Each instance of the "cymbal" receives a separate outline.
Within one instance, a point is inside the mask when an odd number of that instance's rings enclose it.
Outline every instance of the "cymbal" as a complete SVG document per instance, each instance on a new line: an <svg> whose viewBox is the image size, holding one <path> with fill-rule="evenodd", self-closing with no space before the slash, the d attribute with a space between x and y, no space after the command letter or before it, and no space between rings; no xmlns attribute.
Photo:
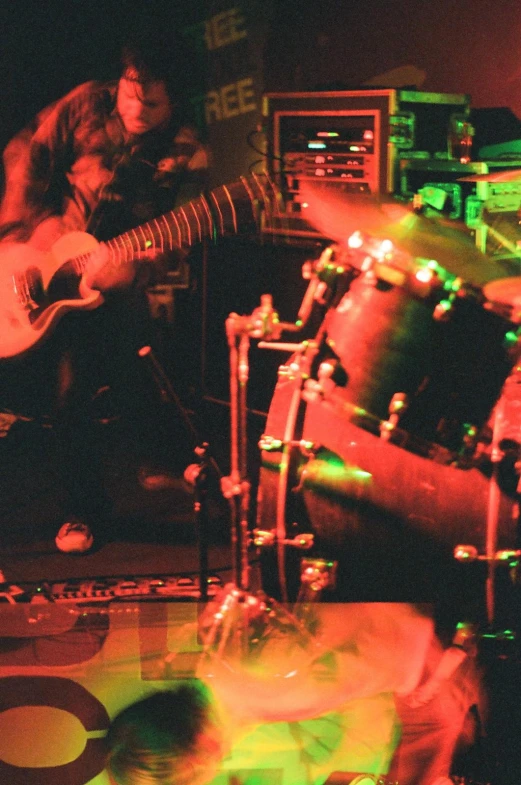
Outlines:
<svg viewBox="0 0 521 785"><path fill-rule="evenodd" d="M513 276L511 277L493 281L485 285L483 289L486 298L493 302L510 306L521 310L521 276Z"/></svg>
<svg viewBox="0 0 521 785"><path fill-rule="evenodd" d="M416 212L410 207L391 197L378 197L368 194L350 194L324 184L317 185L301 180L300 189L303 216L325 236L339 243L346 243L348 238L356 231L360 231L374 238L391 240L397 249L413 257L434 260L450 273L460 277L467 283L482 286L488 282L511 274L512 270L502 269L499 263L490 259L478 249L464 224L440 218L430 218Z"/></svg>
<svg viewBox="0 0 521 785"><path fill-rule="evenodd" d="M504 182L521 181L521 169L513 169L509 170L505 170L482 174L475 174L460 178L458 178L458 181L463 182L488 182L492 183L499 182Z"/></svg>

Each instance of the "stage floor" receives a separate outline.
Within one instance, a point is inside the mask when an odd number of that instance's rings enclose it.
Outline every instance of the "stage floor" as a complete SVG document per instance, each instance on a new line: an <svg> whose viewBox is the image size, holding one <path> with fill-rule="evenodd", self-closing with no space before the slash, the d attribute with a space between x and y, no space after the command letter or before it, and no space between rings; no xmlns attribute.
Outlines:
<svg viewBox="0 0 521 785"><path fill-rule="evenodd" d="M0 443L2 466L0 509L0 568L8 581L36 586L41 582L52 584L62 581L184 575L196 578L200 567L201 548L200 527L206 527L208 547L208 570L224 580L230 580L232 565L230 542L230 506L220 493L218 473L211 468L203 513L196 511L196 491L183 477L185 467L195 460L191 443L175 412L168 405L157 417L158 429L162 430L161 439L154 438L159 445L134 444L118 426L108 425L100 454L103 462L105 487L113 503L114 515L110 520L102 521L95 532L94 547L87 553L79 555L62 553L56 547L54 539L61 523L63 494L53 464L53 454L31 449L29 442L11 441L9 433ZM228 470L227 411L221 411L220 418L218 454L214 459L219 470L225 475Z"/></svg>
<svg viewBox="0 0 521 785"><path fill-rule="evenodd" d="M146 624L156 627L155 615L159 614L169 636L172 619L187 599L197 609L200 600L201 546L199 526L206 521L208 530L207 569L210 595L234 579L229 503L221 497L217 476L209 483L208 513L202 521L196 512L194 488L185 482L183 472L192 459L191 444L170 407L160 413L163 448L156 453L154 462L144 467L143 454L151 455L147 445L130 443L117 428L107 434L103 455L107 486L115 506L116 516L97 531L93 550L81 556L59 553L53 541L60 521L61 494L52 463L36 451L15 449L0 439L2 455L2 494L0 498L0 540L2 545L0 567L9 583L4 589L4 604L12 586L24 589L26 601L43 596L67 608L83 609L87 619L98 619L100 613L108 615L112 629L127 607L139 616L140 641ZM521 658L516 641L483 639L480 652L490 711L484 733L457 762L455 773L467 777L466 783L490 782L494 785L518 785L521 774L521 759L517 742L521 727L518 695L521 682ZM209 441L219 469L225 476L229 469L229 410L223 406L213 406L202 420L205 440ZM23 675L28 664L21 660L14 669L10 663L35 648L25 645L13 654L14 639L8 638L4 653L5 677ZM252 458L253 494L258 463L258 438L263 426L262 418L254 417L251 424L248 448ZM258 554L254 549L249 552L251 592L265 587ZM92 658L93 693L104 676L106 664L97 666ZM264 726L258 746L259 759L255 764L255 776L272 776L261 770ZM60 648L61 637L36 638L34 646L51 645ZM63 638L63 657L66 653L69 639L76 632L84 642L85 631L74 629ZM291 772L297 770L291 762L280 783L293 783ZM121 705L122 698L105 698L111 712ZM142 689L143 673L140 678L133 674L136 697ZM163 475L166 482L157 489L152 477ZM72 680L82 684L83 664ZM143 483L143 467L148 470L153 481ZM339 774L330 782L348 782L347 775ZM58 664L53 677L63 678L63 666ZM128 645L137 646L132 626ZM145 678L161 686L155 678L151 670ZM218 785L233 781L224 773ZM238 756L233 765L245 771ZM482 591L481 581L476 581L477 591ZM105 784L101 774L94 781ZM236 782L250 782L245 775ZM153 645L155 631L146 646ZM144 643L137 651L142 659Z"/></svg>

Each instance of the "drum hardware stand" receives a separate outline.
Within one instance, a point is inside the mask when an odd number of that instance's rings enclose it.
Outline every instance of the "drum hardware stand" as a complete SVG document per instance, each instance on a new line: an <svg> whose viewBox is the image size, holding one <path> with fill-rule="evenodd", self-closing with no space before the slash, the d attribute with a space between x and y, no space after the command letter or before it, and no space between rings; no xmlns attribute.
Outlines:
<svg viewBox="0 0 521 785"><path fill-rule="evenodd" d="M200 635L205 651L213 650L218 656L222 656L226 647L230 645L243 654L247 651L249 627L253 620L263 615L267 609L265 597L250 594L250 571L248 557L249 536L250 484L248 477L247 444L247 388L249 377L249 356L250 338L278 339L283 329L300 330L300 324L281 324L273 308L271 295L263 295L260 306L249 316L241 316L235 313L229 315L225 324L229 353L230 389L230 475L221 477L221 490L224 497L230 501L231 516L232 582L225 586L221 595L216 601L216 607L209 607L209 615L201 617Z"/></svg>
<svg viewBox="0 0 521 785"><path fill-rule="evenodd" d="M487 562L487 575L485 585L485 600L488 626L493 627L495 619L496 568L498 563L503 560L497 549L497 539L500 503L500 488L498 478L499 465L505 454L500 447L506 419L505 414L506 401L504 392L499 400L495 411L491 447L491 455L492 471L489 486L486 526L485 553L483 556L479 555L477 549L472 546L460 545L455 548L454 555L458 561L469 561L482 560Z"/></svg>
<svg viewBox="0 0 521 785"><path fill-rule="evenodd" d="M232 517L232 545L233 579L235 586L240 590L247 590L249 586L248 539L248 522L250 507L250 483L248 479L247 452L247 389L249 377L249 357L250 337L278 340L283 329L297 331L301 329L301 324L280 323L278 315L273 308L272 297L268 294L262 296L260 305L248 316L241 316L231 312L226 321L226 332L229 349L230 381L230 424L231 436L230 475L221 479L221 487L224 497L230 500Z"/></svg>
<svg viewBox="0 0 521 785"><path fill-rule="evenodd" d="M486 530L486 541L485 550L488 563L485 593L486 597L487 621L491 627L495 619L495 592L496 562L495 553L497 546L497 534L500 493L498 482L498 466L504 455L499 446L501 428L504 417L504 401L499 401L498 408L495 414L491 450L492 473L490 478Z"/></svg>
<svg viewBox="0 0 521 785"><path fill-rule="evenodd" d="M230 427L231 431L230 448L230 475L221 479L221 489L224 497L230 501L231 519L232 567L233 584L237 591L247 590L249 583L248 543L247 538L250 497L250 484L247 478L246 392L249 375L249 331L248 320L232 312L226 321L226 332L229 349L230 381Z"/></svg>
<svg viewBox="0 0 521 785"><path fill-rule="evenodd" d="M487 573L494 576L498 565L506 565L509 570L511 582L515 584L519 582L519 567L521 560L521 549L513 550L506 549L498 550L490 556L486 554L480 554L475 546L461 544L455 547L453 554L455 559L461 563L472 563L478 561L487 561ZM494 630L495 615L491 614L491 603L495 598L491 595L496 583L487 584L486 590L488 632L481 633L480 637L499 641L515 639L516 633L509 630ZM495 601L492 608L495 611Z"/></svg>
<svg viewBox="0 0 521 785"><path fill-rule="evenodd" d="M229 350L230 380L230 423L231 437L230 460L230 476L221 478L221 489L224 497L230 500L232 513L232 536L233 582L239 591L247 591L249 584L249 565L248 560L250 495L251 487L248 478L247 453L247 388L249 377L249 356L250 338L261 339L257 347L298 353L301 357L310 345L306 340L298 344L278 342L282 332L300 332L309 319L314 302L320 289L317 268L307 276L310 280L295 323L280 322L270 294L261 295L260 305L250 315L242 316L231 312L226 321L226 333ZM303 372L295 362L296 380L291 407L292 415L288 420L284 442L288 443L293 434L295 421L300 401ZM286 536L283 511L279 509L277 515L276 537L280 563L284 568L283 551ZM289 453L282 458L286 468L281 474L287 481L287 468L289 464ZM285 578L282 583L285 602Z"/></svg>
<svg viewBox="0 0 521 785"><path fill-rule="evenodd" d="M204 602L208 600L208 592L209 570L208 566L209 532L209 522L207 498L208 494L208 480L209 468L212 467L218 477L222 478L222 473L215 459L210 455L208 442L201 441L194 425L169 379L150 346L143 346L138 352L139 356L147 360L151 371L152 377L158 388L163 401L174 403L180 415L191 440L191 444L195 446L193 450L197 461L186 468L183 476L185 481L194 488L194 509L199 547L199 586L200 600Z"/></svg>
<svg viewBox="0 0 521 785"><path fill-rule="evenodd" d="M258 348L266 348L298 354L301 360L288 369L288 373L294 376L295 384L284 441L282 481L286 483L289 464L289 451L287 447L293 436L304 376L302 358L310 346L310 342L292 343L277 342L282 332L300 332L309 319L315 301L324 295L318 276L318 268L315 264L307 276L310 281L295 323L280 322L278 315L273 308L272 295L261 295L260 306L254 309L251 315L241 316L236 313L229 314L225 324L229 353L230 385L230 475L221 478L221 489L224 497L230 501L232 524L231 528L233 581L224 588L223 598L207 629L201 635L206 650L214 645L221 628L221 649L232 631L243 652L247 641L248 625L252 616L266 611L264 601L248 593L250 585L250 573L248 560L250 496L251 487L248 477L247 452L247 388L249 377L249 356L250 338L264 339L258 343ZM279 502L275 532L254 531L255 544L263 542L277 545L283 601L287 601L284 558L284 546L289 545L303 549L312 547L314 535L301 535L289 540L286 536L284 510ZM314 585L319 588L318 568ZM332 250L320 258L329 260ZM239 627L234 618L239 615Z"/></svg>

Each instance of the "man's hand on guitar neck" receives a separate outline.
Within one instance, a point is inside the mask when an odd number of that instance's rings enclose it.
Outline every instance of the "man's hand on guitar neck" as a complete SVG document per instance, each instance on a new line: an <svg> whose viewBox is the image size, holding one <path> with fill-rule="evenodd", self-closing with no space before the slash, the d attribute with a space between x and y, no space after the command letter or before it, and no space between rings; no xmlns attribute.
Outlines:
<svg viewBox="0 0 521 785"><path fill-rule="evenodd" d="M166 260L165 254L158 248L152 248L134 253L134 258L130 261L120 262L111 256L108 246L101 243L90 254L88 265L83 277L83 281L89 288L104 291L125 288L131 285L141 270L143 263L161 263Z"/></svg>

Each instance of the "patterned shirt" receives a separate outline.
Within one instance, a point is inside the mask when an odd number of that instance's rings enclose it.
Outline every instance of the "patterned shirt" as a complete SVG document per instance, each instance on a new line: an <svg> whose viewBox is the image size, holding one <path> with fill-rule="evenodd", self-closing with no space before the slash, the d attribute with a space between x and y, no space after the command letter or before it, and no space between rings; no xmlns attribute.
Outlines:
<svg viewBox="0 0 521 785"><path fill-rule="evenodd" d="M32 124L17 135L8 145L4 153L6 188L0 215L0 239L26 242L41 221L51 216L60 216L64 231L88 231L100 240L105 240L149 220L198 195L206 184L209 164L209 151L199 140L193 127L177 125L175 116L168 128L134 136L128 136L116 109L117 82L103 83L89 82L79 86L40 113Z"/></svg>

